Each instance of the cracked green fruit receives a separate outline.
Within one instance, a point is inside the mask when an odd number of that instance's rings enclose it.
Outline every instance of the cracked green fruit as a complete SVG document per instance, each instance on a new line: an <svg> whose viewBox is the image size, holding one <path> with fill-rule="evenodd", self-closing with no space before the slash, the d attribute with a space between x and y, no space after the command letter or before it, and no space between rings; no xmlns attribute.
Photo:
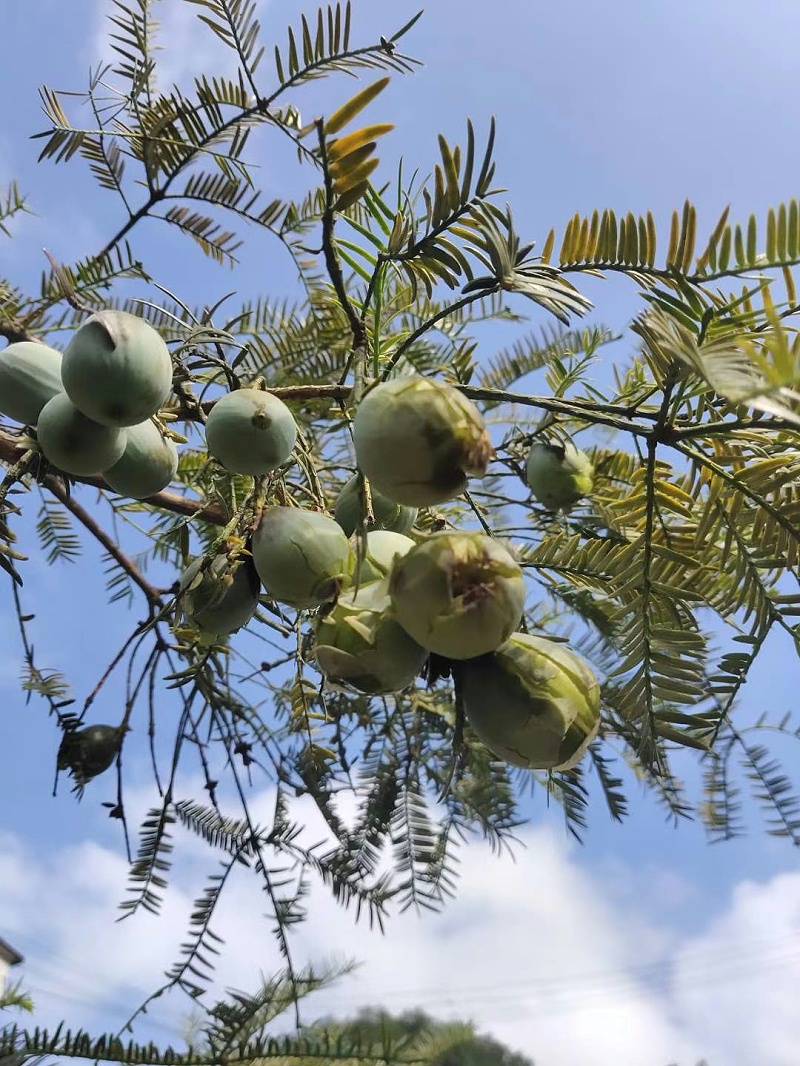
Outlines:
<svg viewBox="0 0 800 1066"><path fill-rule="evenodd" d="M0 351L0 413L20 423L34 426L43 407L52 397L63 391L61 376L62 353L46 345L34 342L15 342Z"/></svg>
<svg viewBox="0 0 800 1066"><path fill-rule="evenodd" d="M150 420L131 427L126 432L126 445L122 457L104 473L104 479L111 488L121 495L135 499L144 499L161 491L174 479L178 464L178 454L175 445L164 437L156 425Z"/></svg>
<svg viewBox="0 0 800 1066"><path fill-rule="evenodd" d="M415 541L401 534L383 530L376 530L368 533L366 537L366 554L357 567L357 580L362 584L380 580L389 576L396 558L407 554L415 545Z"/></svg>
<svg viewBox="0 0 800 1066"><path fill-rule="evenodd" d="M341 595L335 606L317 624L314 654L321 671L330 682L349 686L370 694L386 694L400 691L413 683L429 654L413 640L392 616L390 599L385 581L377 581Z"/></svg>
<svg viewBox="0 0 800 1066"><path fill-rule="evenodd" d="M444 383L420 376L397 378L380 384L367 393L357 409L353 425L353 436L359 468L380 493L400 504L418 507L432 506L455 498L466 489L468 475L483 476L492 454L492 446L481 415L475 406L456 389Z"/></svg>
<svg viewBox="0 0 800 1066"><path fill-rule="evenodd" d="M498 756L513 765L533 769L567 770L578 763L598 733L600 721L600 688L597 679L585 660L562 644L533 635L517 633L493 654L464 663L459 667L466 716L476 734Z"/></svg>
<svg viewBox="0 0 800 1066"><path fill-rule="evenodd" d="M506 548L496 540L481 533L447 533L433 535L396 560L390 579L390 592L395 615L402 626L422 646L446 658L464 660L495 650L513 633L521 620L525 599L525 583L522 570Z"/></svg>
<svg viewBox="0 0 800 1066"><path fill-rule="evenodd" d="M206 438L209 451L229 472L256 475L266 473L280 466L290 458L296 441L297 427L289 408L277 397L267 392L246 388L229 393L214 404L206 424Z"/></svg>
<svg viewBox="0 0 800 1066"><path fill-rule="evenodd" d="M37 437L41 450L50 463L66 473L81 476L102 474L113 466L123 455L126 444L126 430L100 425L83 415L72 403L66 394L61 392L48 401L42 409L37 422Z"/></svg>
<svg viewBox="0 0 800 1066"><path fill-rule="evenodd" d="M65 390L76 407L86 416L103 425L125 427L141 423L156 413L169 395L172 382L172 364L169 351L160 334L142 318L122 311L104 310L95 313L78 330L64 353L62 364L62 378Z"/></svg>
<svg viewBox="0 0 800 1066"><path fill-rule="evenodd" d="M556 442L551 443L535 442L529 452L526 469L526 480L533 494L542 505L553 511L566 510L573 506L582 498L590 494L594 483L594 467L588 456L568 440L564 444Z"/></svg>
<svg viewBox="0 0 800 1066"><path fill-rule="evenodd" d="M100 724L77 729L65 731L57 756L57 769L68 771L74 778L77 785L82 788L88 781L101 774L109 768L119 753L124 734L123 728Z"/></svg>
<svg viewBox="0 0 800 1066"><path fill-rule="evenodd" d="M333 601L344 586L352 579L355 560L348 540L340 526L333 519L322 513L291 507L266 507L253 540L253 554L256 568L267 593L278 601L298 609L311 609Z"/></svg>
<svg viewBox="0 0 800 1066"><path fill-rule="evenodd" d="M222 554L213 559L204 570L202 558L194 559L184 571L181 580L181 604L186 620L211 641L221 640L245 626L253 616L258 606L260 584L252 561L248 558L242 558L232 566L226 555Z"/></svg>
<svg viewBox="0 0 800 1066"><path fill-rule="evenodd" d="M370 486L374 520L371 530L385 530L407 535L413 527L417 517L417 508L404 507L378 492ZM354 533L360 522L362 511L359 478L356 474L343 487L336 502L334 514L336 520L349 537Z"/></svg>

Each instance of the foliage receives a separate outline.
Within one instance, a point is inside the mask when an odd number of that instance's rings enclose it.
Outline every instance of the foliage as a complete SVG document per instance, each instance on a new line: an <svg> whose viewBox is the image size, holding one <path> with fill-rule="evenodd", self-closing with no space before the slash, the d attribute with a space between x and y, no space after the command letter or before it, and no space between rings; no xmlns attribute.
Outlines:
<svg viewBox="0 0 800 1066"><path fill-rule="evenodd" d="M291 1036L267 1036L265 1030L302 998L322 988L344 971L340 968L323 971L308 970L295 974L281 973L268 980L253 994L231 991L226 998L208 1009L205 1024L185 1051L121 1040L122 1032L96 1036L84 1030L70 1031L61 1026L52 1032L43 1029L23 1030L14 1025L0 1030L0 1062L14 1064L53 1055L66 1059L93 1059L98 1062L160 1066L207 1066L226 1061L273 1062L278 1066L303 1066L316 1062L392 1066L432 1066L445 1062L439 1054L463 1038L463 1032L435 1041L426 1030L408 1034L355 1027L318 1026Z"/></svg>
<svg viewBox="0 0 800 1066"><path fill-rule="evenodd" d="M34 1008L32 999L24 990L20 982L12 984L8 984L0 990L0 1010L16 1009L28 1012L32 1012Z"/></svg>
<svg viewBox="0 0 800 1066"><path fill-rule="evenodd" d="M376 1039L390 1035L396 1039L403 1037L416 1041L418 1046L424 1046L429 1053L432 1066L534 1066L529 1059L510 1050L492 1038L478 1034L471 1023L447 1023L436 1021L421 1010L411 1010L395 1016L382 1009L363 1009L353 1020L341 1022L326 1019L318 1024L321 1028Z"/></svg>
<svg viewBox="0 0 800 1066"><path fill-rule="evenodd" d="M116 498L99 478L66 478L44 462L31 435L5 422L0 428L0 565L8 577L25 661L22 689L43 699L59 730L75 730L112 677L123 688L123 750L145 736L152 755L156 796L139 835L124 912L158 911L168 884L176 825L202 838L220 860L195 908L183 953L155 995L174 988L202 1001L220 945L212 920L231 871L245 866L259 879L286 969L268 994L285 1006L314 982L294 968L288 931L303 919L309 879L318 878L340 903L379 926L397 908L440 909L455 892L459 848L477 834L499 849L511 845L531 786L562 805L570 832L583 834L594 788L616 821L624 820L632 778L654 793L671 818L700 817L715 840L742 830L741 791L749 784L773 834L800 845L800 806L769 742L800 737L791 720L741 715L749 672L774 633L798 650L800 526L800 346L793 269L800 261L800 208L795 200L737 224L724 212L706 237L691 203L673 215L663 256L655 217L607 210L573 218L539 247L518 233L512 211L497 204L493 124L480 134L469 121L460 145L440 136L427 178L384 163L391 125L381 96L388 77L412 72L417 62L400 50L416 18L390 36L360 44L351 3L327 5L288 30L284 44L269 48L250 0L188 0L225 54L216 73L199 72L190 88L160 84L154 0L114 0L109 5L115 62L95 73L79 99L45 87L41 159L54 166L83 160L95 182L118 199L123 221L102 247L64 266L51 261L36 292L0 278L0 335L60 344L95 308L112 306L143 315L170 344L174 392L159 419L184 445L174 488L142 502ZM370 383L410 370L449 382L490 420L497 455L489 474L459 499L419 514L419 532L467 525L510 540L529 580L525 629L569 639L602 678L602 729L589 757L575 770L547 775L509 770L466 728L446 663L431 659L426 685L380 699L326 689L306 651L311 618L263 598L254 621L228 644L205 644L181 624L177 577L189 556L241 558L265 505L295 503L327 512L355 467L348 428L356 404ZM111 600L147 608L78 710L62 672L36 657L35 618L21 588L32 547L15 542L20 516L34 508L45 561L78 565L83 534L102 547ZM301 283L295 303L266 292L221 296L214 306L198 307L134 250L139 224L153 218L223 266L234 266L244 234L279 242ZM262 479L229 474L206 456L201 428L216 397L258 379L290 406L300 429L294 460ZM595 489L575 510L556 516L531 499L522 475L530 443L541 437L578 437L595 465ZM5 1034L0 1052L184 1065L220 1060L63 1031ZM617 273L638 289L643 303L608 386L588 380L598 354L619 338L602 326L578 321L592 309L581 281ZM265 197L247 148L256 136L288 140L314 189L296 199ZM273 1042L254 1026L236 1035L237 1055L287 1062L370 1056L345 1044ZM351 95L333 78L326 113L303 125L295 93L304 83L343 73L366 76ZM477 352L483 322L522 322L525 311L546 323L499 353ZM233 1041L237 1003L251 1021L265 1017L246 997L210 1013L216 1041ZM326 825L329 839L310 847L289 801L309 797ZM272 785L276 802L270 825L255 824L247 793ZM109 813L129 836L121 753ZM677 776L689 757L699 759L706 793L690 797ZM14 184L0 196L0 230L26 203ZM185 773L200 768L205 802L181 794ZM357 815L345 823L338 794L355 795ZM380 1048L380 1061L415 1061L394 1046ZM544 377L545 392L520 391L533 373Z"/></svg>

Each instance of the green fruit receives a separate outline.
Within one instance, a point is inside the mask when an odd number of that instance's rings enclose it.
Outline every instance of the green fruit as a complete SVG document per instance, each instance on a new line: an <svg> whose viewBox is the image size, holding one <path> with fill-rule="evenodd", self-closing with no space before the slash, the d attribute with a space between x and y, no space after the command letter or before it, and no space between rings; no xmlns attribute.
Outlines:
<svg viewBox="0 0 800 1066"><path fill-rule="evenodd" d="M416 545L412 539L401 534L383 530L368 532L366 539L366 555L357 568L357 581L362 584L380 580L389 576L396 557L404 555Z"/></svg>
<svg viewBox="0 0 800 1066"><path fill-rule="evenodd" d="M64 353L62 367L62 377L65 390L76 407L88 417L103 425L125 427L141 423L156 413L169 395L172 381L172 364L169 352L161 336L144 319L125 312L105 310L96 313L78 330Z"/></svg>
<svg viewBox="0 0 800 1066"><path fill-rule="evenodd" d="M206 424L207 450L228 470L235 473L256 475L265 473L278 467L290 457L296 441L297 427L290 410L280 399L267 392L251 389L240 389L226 395L214 404Z"/></svg>
<svg viewBox="0 0 800 1066"><path fill-rule="evenodd" d="M514 765L534 769L566 770L576 765L598 733L600 721L600 689L597 679L585 661L562 644L527 634L517 633L493 654L462 664L459 668L466 715L473 729L484 743L501 758Z"/></svg>
<svg viewBox="0 0 800 1066"><path fill-rule="evenodd" d="M100 474L112 467L123 455L126 445L126 430L100 425L83 415L72 403L65 393L59 393L46 403L40 413L37 424L37 438L42 451L49 462L66 473L81 476Z"/></svg>
<svg viewBox="0 0 800 1066"><path fill-rule="evenodd" d="M80 787L109 768L119 753L124 735L123 728L99 724L83 728L65 731L57 756L57 766L59 770L68 770Z"/></svg>
<svg viewBox="0 0 800 1066"><path fill-rule="evenodd" d="M418 643L440 656L457 660L469 659L495 650L514 632L520 621L525 603L525 583L522 570L507 550L497 540L480 533L440 533L429 537L395 562L390 579L390 591L395 614L399 622Z"/></svg>
<svg viewBox="0 0 800 1066"><path fill-rule="evenodd" d="M293 507L267 507L253 539L253 554L256 568L267 593L275 599L298 609L310 609L332 601L353 576L354 561L349 542L341 528L333 519L321 513Z"/></svg>
<svg viewBox="0 0 800 1066"><path fill-rule="evenodd" d="M320 669L329 681L350 686L364 692L373 694L398 692L412 684L428 657L428 653L411 638L391 615L391 605L385 582L374 582L340 596L335 607L317 623L314 654Z"/></svg>
<svg viewBox="0 0 800 1066"><path fill-rule="evenodd" d="M194 559L184 571L181 578L181 605L187 621L201 632L203 636L213 641L221 640L246 625L253 616L258 606L260 587L258 576L250 559L244 558L232 565L225 554L216 556L203 570L203 558Z"/></svg>
<svg viewBox="0 0 800 1066"><path fill-rule="evenodd" d="M152 420L128 428L125 449L122 456L104 475L104 479L111 488L121 495L137 499L144 499L164 489L174 479L178 464L178 455L175 445L164 437Z"/></svg>
<svg viewBox="0 0 800 1066"><path fill-rule="evenodd" d="M491 442L478 409L456 389L444 383L418 376L398 378L382 383L368 392L358 407L353 425L353 436L359 469L381 493L398 503L414 506L430 506L455 498L466 489L467 475L483 476L492 453Z"/></svg>
<svg viewBox="0 0 800 1066"><path fill-rule="evenodd" d="M407 534L412 529L417 517L417 508L403 507L378 492L370 486L372 507L375 522L371 530L385 530L403 534ZM362 507L359 480L359 476L355 475L343 487L336 502L334 515L336 520L348 536L352 535L358 526L362 515Z"/></svg>
<svg viewBox="0 0 800 1066"><path fill-rule="evenodd" d="M34 342L16 342L0 351L0 413L26 425L35 425L41 410L50 399L63 390L61 378L61 353L43 344Z"/></svg>
<svg viewBox="0 0 800 1066"><path fill-rule="evenodd" d="M566 510L592 491L594 480L594 467L588 456L569 441L562 443L551 443L535 442L530 449L526 470L526 480L537 500L551 511Z"/></svg>

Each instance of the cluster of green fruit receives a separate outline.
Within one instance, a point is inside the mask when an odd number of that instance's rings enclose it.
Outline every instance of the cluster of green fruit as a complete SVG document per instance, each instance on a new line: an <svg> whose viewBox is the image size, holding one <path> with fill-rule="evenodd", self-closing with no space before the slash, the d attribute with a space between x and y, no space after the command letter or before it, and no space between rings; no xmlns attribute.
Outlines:
<svg viewBox="0 0 800 1066"><path fill-rule="evenodd" d="M599 728L599 686L586 663L562 644L520 632L525 602L525 579L517 560L497 539L477 532L442 532L411 538L418 509L451 501L465 491L468 477L484 475L494 451L480 411L458 389L428 378L408 375L373 386L358 405L352 428L359 473L342 488L333 516L292 506L268 506L246 551L237 546L210 559L196 559L184 570L177 599L177 627L188 627L208 643L223 640L254 617L263 588L270 599L299 610L315 610L312 658L329 682L372 694L396 693L412 685L432 654L448 661L460 685L467 718L486 744L510 763L531 768L567 768L580 759ZM39 448L51 464L70 475L100 474L122 495L143 499L165 487L176 473L177 451L152 419L171 392L171 357L161 337L142 318L114 311L97 312L76 333L63 355L41 344L17 343L0 352L0 412L36 428ZM261 476L291 460L298 429L289 408L279 398L260 388L239 388L214 403L205 426L208 452L229 472ZM566 509L592 490L592 462L571 443L535 442L528 456L526 479L535 496L551 510ZM373 523L363 540L354 536L366 512L368 484Z"/></svg>
<svg viewBox="0 0 800 1066"><path fill-rule="evenodd" d="M511 552L496 539L477 532L443 532L411 538L418 510L454 499L466 488L468 475L484 475L493 450L479 410L454 387L414 375L395 379L371 388L357 408L352 429L358 467L369 485L373 522L360 555L354 535L365 511L364 487L358 474L342 488L333 516L289 506L266 507L250 546L251 556L239 556L232 566L224 554L205 566L198 559L183 573L181 602L184 619L213 639L223 638L246 623L256 610L262 585L271 599L300 610L317 610L311 655L328 682L372 694L396 693L412 685L432 653L449 661L460 682L466 714L477 734L500 756L519 767L565 769L579 760L599 728L599 684L584 661L560 643L518 632L526 600L524 574ZM288 407L268 393L245 389L229 394L214 405L206 426L208 451L231 472L261 474L290 458L297 430ZM527 479L537 498L551 509L567 508L592 489L593 469L589 458L571 444L535 443L528 458Z"/></svg>
<svg viewBox="0 0 800 1066"><path fill-rule="evenodd" d="M141 500L163 489L173 479L178 465L177 449L152 420L172 390L172 365L169 352L160 335L142 318L123 312L101 310L80 326L64 353L36 342L17 342L0 351L0 413L35 429L39 448L47 460L61 471L77 476L102 475L111 488L123 495Z"/></svg>

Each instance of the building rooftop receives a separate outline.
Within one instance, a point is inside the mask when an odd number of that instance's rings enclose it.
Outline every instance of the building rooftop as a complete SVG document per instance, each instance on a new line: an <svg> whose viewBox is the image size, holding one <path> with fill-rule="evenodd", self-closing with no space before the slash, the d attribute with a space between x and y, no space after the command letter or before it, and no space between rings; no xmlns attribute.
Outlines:
<svg viewBox="0 0 800 1066"><path fill-rule="evenodd" d="M23 956L17 952L14 948L0 937L0 959L12 966L23 962Z"/></svg>

